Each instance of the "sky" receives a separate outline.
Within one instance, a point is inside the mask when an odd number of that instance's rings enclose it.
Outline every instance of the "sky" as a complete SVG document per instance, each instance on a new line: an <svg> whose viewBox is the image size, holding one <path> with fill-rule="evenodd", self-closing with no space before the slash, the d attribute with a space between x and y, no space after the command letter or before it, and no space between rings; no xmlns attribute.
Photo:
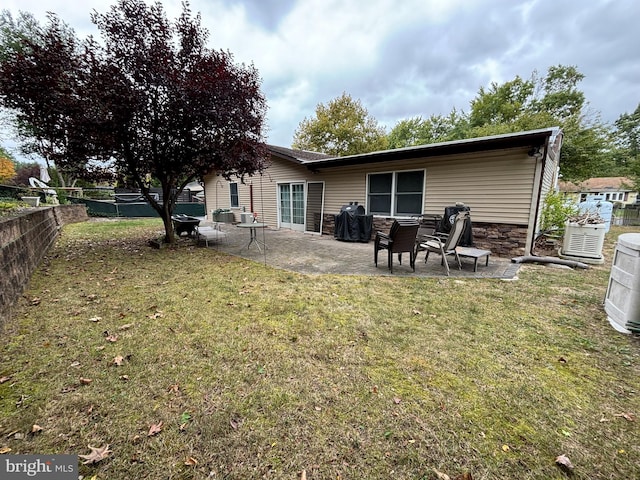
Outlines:
<svg viewBox="0 0 640 480"><path fill-rule="evenodd" d="M465 112L481 87L512 80L517 76L527 79L535 71L544 76L551 65L574 65L586 77L578 87L584 92L592 114L599 114L604 122L613 123L621 114L633 112L640 102L640 3L636 0L228 0L190 0L191 11L202 14L202 23L210 32L209 47L231 51L237 63L252 64L259 70L268 107L265 137L269 144L290 147L296 129L304 118L312 118L319 103L325 104L345 93L358 100L388 133L398 121L418 116L447 115L454 109ZM20 10L30 12L43 22L47 11L53 12L74 28L80 38L97 33L90 20L91 11L105 13L115 2L106 0L3 0L0 9L7 9L15 16ZM163 0L169 18L176 18L181 10L181 0ZM13 143L4 136L2 145L11 148Z"/></svg>

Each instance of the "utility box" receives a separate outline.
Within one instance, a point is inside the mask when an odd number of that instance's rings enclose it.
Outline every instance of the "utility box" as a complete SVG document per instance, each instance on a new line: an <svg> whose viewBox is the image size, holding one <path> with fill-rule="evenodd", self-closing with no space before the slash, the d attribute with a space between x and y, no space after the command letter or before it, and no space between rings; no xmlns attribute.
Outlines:
<svg viewBox="0 0 640 480"><path fill-rule="evenodd" d="M618 331L624 333L640 333L640 233L628 233L619 236L614 254L604 307L611 325Z"/></svg>
<svg viewBox="0 0 640 480"><path fill-rule="evenodd" d="M241 219L241 223L252 223L254 220L254 214L252 213L244 212L240 214Z"/></svg>

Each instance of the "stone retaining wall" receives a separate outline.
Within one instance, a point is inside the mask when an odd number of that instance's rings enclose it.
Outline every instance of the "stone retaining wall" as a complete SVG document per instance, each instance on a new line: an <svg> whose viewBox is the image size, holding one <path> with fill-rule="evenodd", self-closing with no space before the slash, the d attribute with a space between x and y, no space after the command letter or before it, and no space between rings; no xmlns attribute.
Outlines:
<svg viewBox="0 0 640 480"><path fill-rule="evenodd" d="M493 255L506 258L525 255L525 251L527 231L526 226L510 224L495 224L479 222L473 222L473 233L474 247L482 249L491 250ZM376 231L388 232L394 220L392 217L374 217L372 233L372 241L375 236ZM333 235L335 226L335 215L325 214L323 220L323 234L328 235Z"/></svg>
<svg viewBox="0 0 640 480"><path fill-rule="evenodd" d="M32 274L56 239L59 231L63 225L87 220L86 206L82 205L60 205L55 207L31 209L15 217L0 220L0 330L2 330L6 321L10 318L15 302L22 293Z"/></svg>

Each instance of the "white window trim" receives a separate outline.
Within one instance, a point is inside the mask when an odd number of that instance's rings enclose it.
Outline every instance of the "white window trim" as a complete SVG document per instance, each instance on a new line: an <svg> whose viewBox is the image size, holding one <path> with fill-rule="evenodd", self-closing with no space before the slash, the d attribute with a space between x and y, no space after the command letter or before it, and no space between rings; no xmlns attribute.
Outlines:
<svg viewBox="0 0 640 480"><path fill-rule="evenodd" d="M369 210L369 199L370 191L369 193L370 175L377 175L392 174L391 196L390 213L374 213L373 216L400 218L409 216L404 214L400 215L394 213L396 209L396 201L397 193L396 188L397 178L397 174L409 172L422 172L423 176L422 200L421 204L420 213L412 214L410 215L420 215L424 214L424 206L426 195L426 169L422 168L414 169L396 170L373 172L368 172L366 178L366 200L367 210Z"/></svg>

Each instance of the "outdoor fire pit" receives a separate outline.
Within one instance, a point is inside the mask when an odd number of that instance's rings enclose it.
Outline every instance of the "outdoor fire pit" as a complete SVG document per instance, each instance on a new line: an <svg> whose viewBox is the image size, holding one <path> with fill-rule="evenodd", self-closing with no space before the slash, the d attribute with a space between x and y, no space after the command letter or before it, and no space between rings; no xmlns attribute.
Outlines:
<svg viewBox="0 0 640 480"><path fill-rule="evenodd" d="M181 214L171 216L173 223L175 232L177 236L181 236L182 233L186 232L189 236L193 236L197 227L201 221L197 218Z"/></svg>

